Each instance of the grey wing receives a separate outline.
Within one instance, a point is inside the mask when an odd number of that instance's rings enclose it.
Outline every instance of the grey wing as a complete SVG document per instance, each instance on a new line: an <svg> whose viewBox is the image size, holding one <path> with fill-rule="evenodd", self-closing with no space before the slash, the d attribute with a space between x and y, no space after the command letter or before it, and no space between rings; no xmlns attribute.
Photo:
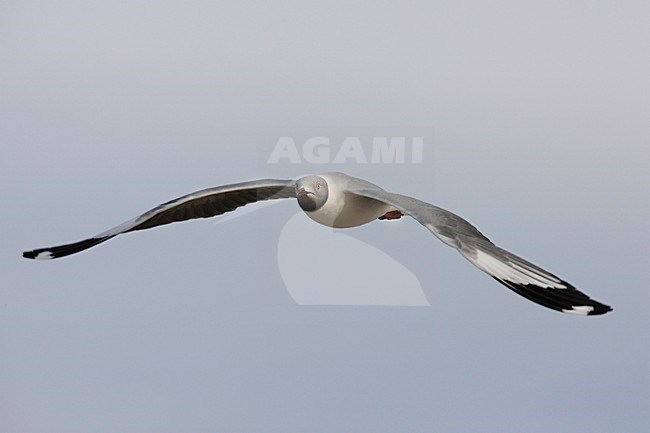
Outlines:
<svg viewBox="0 0 650 433"><path fill-rule="evenodd" d="M242 206L259 201L295 197L295 180L286 180L265 179L221 186L197 191L162 204L135 218L90 238L73 243L59 246L37 249L23 253L23 257L33 259L51 259L65 256L79 252L96 245L123 233L151 228L172 223L198 218L208 218L232 211Z"/></svg>
<svg viewBox="0 0 650 433"><path fill-rule="evenodd" d="M495 245L472 225L461 217L441 208L408 196L390 193L370 183L355 180L349 182L347 187L351 193L381 201L394 207L415 219L446 244L455 248L474 265L513 291L536 303L561 312L582 315L600 315L612 310L611 307L593 300L570 284L549 272Z"/></svg>

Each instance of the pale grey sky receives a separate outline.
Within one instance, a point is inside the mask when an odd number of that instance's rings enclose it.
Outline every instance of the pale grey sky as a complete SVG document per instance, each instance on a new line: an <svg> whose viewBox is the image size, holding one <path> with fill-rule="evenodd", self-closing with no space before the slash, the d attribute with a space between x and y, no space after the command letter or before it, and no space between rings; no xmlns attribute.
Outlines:
<svg viewBox="0 0 650 433"><path fill-rule="evenodd" d="M317 5L300 2L5 2L0 3L0 103L2 212L0 332L0 432L353 432L582 432L645 432L650 422L649 258L650 113L649 2L329 2ZM334 169L367 178L390 190L410 194L461 214L497 243L559 275L615 310L609 315L587 318L566 316L538 306L506 290L412 221L378 222L345 233L392 256L417 277L429 307L308 306L296 305L280 274L277 255L281 231L298 207L289 201L222 223L195 221L119 237L82 254L46 263L21 259L22 250L72 241L101 232L162 202L200 188L261 177L286 178ZM419 164L265 164L275 143L265 141L267 130L364 131L428 127L436 131Z"/></svg>

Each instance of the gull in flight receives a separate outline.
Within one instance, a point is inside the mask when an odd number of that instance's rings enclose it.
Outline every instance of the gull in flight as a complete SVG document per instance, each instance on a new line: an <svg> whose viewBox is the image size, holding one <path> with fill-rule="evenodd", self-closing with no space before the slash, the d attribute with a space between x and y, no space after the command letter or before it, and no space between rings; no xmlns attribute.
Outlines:
<svg viewBox="0 0 650 433"><path fill-rule="evenodd" d="M264 179L209 188L186 195L162 204L135 218L97 235L74 243L24 252L23 257L37 260L58 258L85 250L123 233L151 228L175 222L198 218L207 218L223 214L254 202L276 199L296 198L301 209L313 220L328 227L339 228L357 227L375 220L392 220L407 215L413 218L425 227L444 243L456 249L474 265L516 293L538 304L561 312L579 315L600 315L612 311L611 307L594 300L557 276L495 245L466 220L444 209L408 196L389 192L367 181L341 173L333 172L319 175L312 175L293 180Z"/></svg>

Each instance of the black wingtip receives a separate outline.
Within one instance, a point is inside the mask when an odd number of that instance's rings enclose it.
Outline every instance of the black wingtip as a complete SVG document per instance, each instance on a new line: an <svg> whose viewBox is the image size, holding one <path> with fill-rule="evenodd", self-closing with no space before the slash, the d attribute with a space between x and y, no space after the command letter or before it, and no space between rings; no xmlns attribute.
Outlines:
<svg viewBox="0 0 650 433"><path fill-rule="evenodd" d="M598 305L594 305L594 310L588 313L588 315L600 315L605 314L608 312L613 311L613 309L611 306L599 303L595 301L591 301Z"/></svg>
<svg viewBox="0 0 650 433"><path fill-rule="evenodd" d="M529 284L519 284L493 277L496 280L518 294L538 304L557 311L569 314L585 316L593 316L606 314L614 309L610 306L599 302L582 293L569 283L562 281L566 288L547 288Z"/></svg>
<svg viewBox="0 0 650 433"><path fill-rule="evenodd" d="M23 257L28 259L43 260L48 260L67 256L82 251L105 241L113 237L114 236L107 236L105 237L88 239L74 243L54 247L37 249L30 251L26 251L22 253Z"/></svg>
<svg viewBox="0 0 650 433"><path fill-rule="evenodd" d="M30 251L26 251L22 253L22 256L25 258L31 259L35 259L37 256L39 252L38 250L34 250Z"/></svg>

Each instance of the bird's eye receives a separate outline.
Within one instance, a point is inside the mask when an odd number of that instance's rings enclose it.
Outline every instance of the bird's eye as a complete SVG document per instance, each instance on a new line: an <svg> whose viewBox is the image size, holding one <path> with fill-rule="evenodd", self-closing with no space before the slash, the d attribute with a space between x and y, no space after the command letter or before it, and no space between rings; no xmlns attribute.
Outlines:
<svg viewBox="0 0 650 433"><path fill-rule="evenodd" d="M322 183L318 182L316 184L316 189L319 190L321 186L321 184Z"/></svg>

